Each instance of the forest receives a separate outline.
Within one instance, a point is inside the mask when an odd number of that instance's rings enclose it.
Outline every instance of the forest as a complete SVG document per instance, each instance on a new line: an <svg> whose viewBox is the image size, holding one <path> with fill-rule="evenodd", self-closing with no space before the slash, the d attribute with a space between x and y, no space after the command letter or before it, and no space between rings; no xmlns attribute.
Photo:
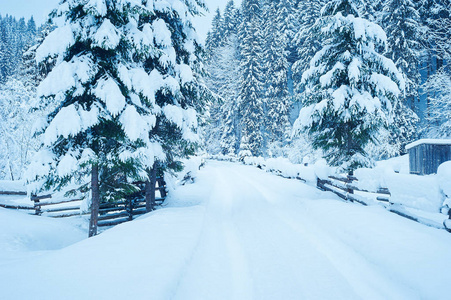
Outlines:
<svg viewBox="0 0 451 300"><path fill-rule="evenodd" d="M347 170L373 165L374 161L405 154L405 145L419 138L449 138L451 134L451 72L449 67L451 23L449 0L381 0L368 2L345 0L341 1L245 0L237 7L232 0L228 2L224 11L216 10L204 48L176 23L190 22L177 17L167 18L136 16L137 25L146 27L139 34L153 34L153 42L134 44L134 32L120 24L114 24L122 33L120 42L110 40L111 25L101 23L102 13L95 14L96 27L106 40L100 44L90 39L92 52L102 47L102 61L118 61L116 67L96 74L116 74L114 80L96 79L86 91L100 99L107 97L117 98L115 104L102 103L111 109L115 125L122 124L122 136L128 132L130 140L148 145L133 146L134 151L147 151L153 142L159 145L153 155L170 169L180 169L178 158L196 152L238 156L286 157L296 164L325 157L329 164ZM72 100L64 104L60 85L66 83L61 68L52 73L53 68L70 61L85 67L95 62L81 58L83 51L75 49L72 41L65 40L68 26L60 26L64 12L55 10L49 22L37 28L34 20L16 19L7 15L0 18L0 101L2 108L0 122L0 179L23 179L37 153L62 137L76 137L76 129L54 129L52 140L46 129L62 108L82 99L72 92L78 85L67 86ZM127 103L137 102L127 89L150 100L149 109L154 101L161 104L145 113L147 120L134 120L135 113L142 114L139 105L123 113L123 99L112 94L124 94ZM124 60L143 64L147 77L138 72L133 73L136 80L121 78L120 67ZM43 53L50 41L60 38L60 49ZM151 90L140 86L138 76L154 81ZM163 105L170 97L180 97L179 104L172 106ZM112 51L119 46L125 52L122 58ZM65 68L67 76L78 76L76 71ZM129 127L117 120L127 115ZM166 77L171 76L179 82L178 87ZM162 115L161 123L152 119ZM200 13L193 5L192 14ZM172 33L182 30L179 38ZM78 21L67 19L66 25ZM182 43L190 43L188 47L179 47ZM126 151L128 159L134 155ZM146 129L150 139L144 137ZM160 57L158 51L167 53ZM130 128L140 126L137 131Z"/></svg>
<svg viewBox="0 0 451 300"><path fill-rule="evenodd" d="M451 23L449 1L380 0L376 1L296 1L292 0L270 1L249 0L237 8L231 0L223 11L217 10L206 43L206 68L210 75L207 79L208 87L221 99L213 104L210 111L211 123L207 128L207 150L213 153L260 156L271 157L285 156L298 163L319 149L317 156L326 155L331 163L337 165L355 155L356 165L371 165L371 160L384 159L405 154L405 145L419 138L450 138L450 71L449 66ZM331 100L333 92L345 86L349 87L344 105L337 103L328 106L321 100ZM334 140L355 140L356 145L343 146L339 152L349 151L341 158ZM380 100L381 109L369 108L367 100L373 105ZM394 83L399 89L392 95L387 95ZM379 81L374 81L373 71L379 73ZM356 99L354 108L347 102ZM347 138L344 132L356 132ZM331 133L336 139L328 142ZM345 124L349 118L354 125Z"/></svg>

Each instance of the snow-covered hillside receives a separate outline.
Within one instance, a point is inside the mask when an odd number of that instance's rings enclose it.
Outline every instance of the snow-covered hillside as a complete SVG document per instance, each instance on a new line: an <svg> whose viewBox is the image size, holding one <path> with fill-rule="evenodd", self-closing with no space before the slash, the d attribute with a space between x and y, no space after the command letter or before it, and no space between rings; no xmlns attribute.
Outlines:
<svg viewBox="0 0 451 300"><path fill-rule="evenodd" d="M117 226L93 238L79 241L84 233L75 219L63 221L31 216L8 210L0 209L0 287L2 299L448 299L448 272L451 268L451 235L445 231L431 228L394 215L377 206L368 207L342 202L333 194L320 191L299 181L282 178L253 167L224 162L209 161L206 167L198 172L196 183L179 187L170 194L165 207L134 221Z"/></svg>

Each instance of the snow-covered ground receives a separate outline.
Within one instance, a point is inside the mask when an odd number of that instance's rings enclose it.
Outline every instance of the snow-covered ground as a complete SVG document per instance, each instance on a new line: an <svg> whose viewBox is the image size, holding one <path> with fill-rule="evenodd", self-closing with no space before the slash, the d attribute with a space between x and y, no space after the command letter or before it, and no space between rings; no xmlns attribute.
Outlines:
<svg viewBox="0 0 451 300"><path fill-rule="evenodd" d="M85 235L76 219L56 220L26 215L18 212L0 209L0 290L2 299L449 299L449 271L451 267L451 235L445 231L428 227L390 213L378 206L366 207L341 201L334 194L322 192L298 180L281 178L253 167L226 162L208 161L206 167L198 172L195 183L179 187L170 194L165 207L131 222L117 226L93 238L80 241Z"/></svg>

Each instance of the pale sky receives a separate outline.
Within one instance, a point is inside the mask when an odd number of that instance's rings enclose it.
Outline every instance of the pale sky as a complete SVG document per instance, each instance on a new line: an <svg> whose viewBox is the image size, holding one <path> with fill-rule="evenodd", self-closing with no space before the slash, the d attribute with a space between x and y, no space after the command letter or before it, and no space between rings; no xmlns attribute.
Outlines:
<svg viewBox="0 0 451 300"><path fill-rule="evenodd" d="M28 20L33 15L37 24L41 24L46 18L49 12L58 4L59 0L0 0L0 13L3 17L6 14L15 16L17 18L24 17ZM194 20L194 24L202 40L204 40L209 29L210 30L212 15L218 6L222 12L228 0L205 0L210 12L205 15ZM235 0L235 5L238 6L241 2L241 0Z"/></svg>

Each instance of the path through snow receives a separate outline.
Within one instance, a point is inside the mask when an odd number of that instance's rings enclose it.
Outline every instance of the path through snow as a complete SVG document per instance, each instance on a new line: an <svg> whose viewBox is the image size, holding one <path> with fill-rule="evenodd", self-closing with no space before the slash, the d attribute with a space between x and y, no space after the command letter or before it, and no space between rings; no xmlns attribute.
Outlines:
<svg viewBox="0 0 451 300"><path fill-rule="evenodd" d="M171 194L166 207L132 222L115 227L94 238L80 242L64 249L52 251L0 266L0 289L7 299L273 299L448 299L449 271L451 267L451 235L443 231L427 227L392 214L379 207L367 207L341 202L335 195L322 192L299 181L284 179L249 166L211 161L199 173L195 184L179 188Z"/></svg>

